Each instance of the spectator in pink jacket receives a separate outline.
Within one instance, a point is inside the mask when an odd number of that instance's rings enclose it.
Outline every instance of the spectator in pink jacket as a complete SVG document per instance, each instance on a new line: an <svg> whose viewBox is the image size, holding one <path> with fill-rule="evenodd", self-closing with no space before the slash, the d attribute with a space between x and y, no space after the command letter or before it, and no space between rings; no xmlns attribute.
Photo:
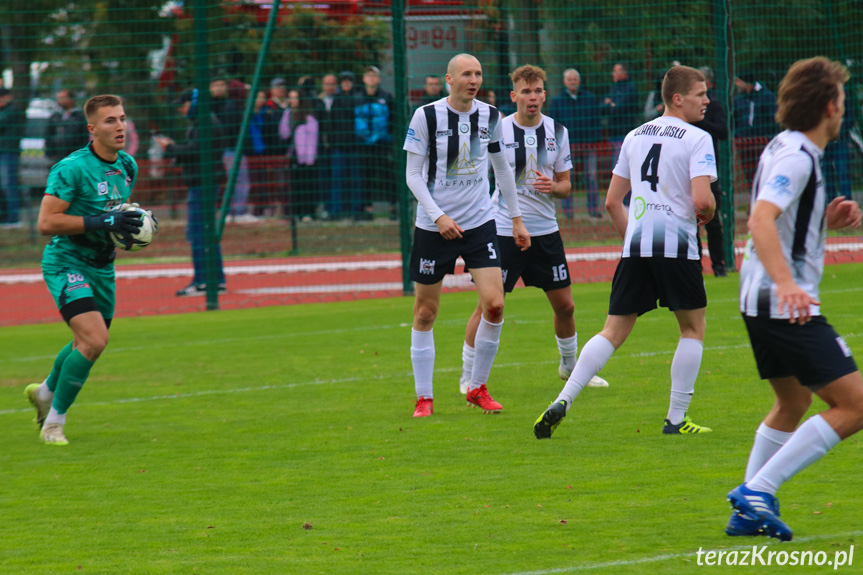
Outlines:
<svg viewBox="0 0 863 575"><path fill-rule="evenodd" d="M318 151L319 126L310 99L299 90L294 89L289 92L289 106L283 113L279 126L279 137L288 143L289 172L290 176L289 193L291 200L293 214L306 221L312 220L319 205L323 201L319 190L316 164Z"/></svg>

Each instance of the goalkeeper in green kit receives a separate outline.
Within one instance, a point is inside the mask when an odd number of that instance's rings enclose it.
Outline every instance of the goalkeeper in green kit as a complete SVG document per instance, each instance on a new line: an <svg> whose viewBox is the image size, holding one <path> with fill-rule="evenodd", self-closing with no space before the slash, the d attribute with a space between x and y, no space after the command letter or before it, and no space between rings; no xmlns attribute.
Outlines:
<svg viewBox="0 0 863 575"><path fill-rule="evenodd" d="M42 267L44 279L63 318L72 330L73 338L57 355L52 370L44 382L28 385L24 393L36 410L42 441L47 444L68 445L64 432L66 413L87 379L93 365L107 345L109 339L108 330L114 313L115 299L114 243L109 233L130 236L142 226L141 215L134 211L123 211L136 181L137 167L134 158L122 151L126 141L126 118L121 97L101 94L87 101L85 111L92 142L80 142L83 147L52 166L38 219L40 234L53 236L43 252Z"/></svg>

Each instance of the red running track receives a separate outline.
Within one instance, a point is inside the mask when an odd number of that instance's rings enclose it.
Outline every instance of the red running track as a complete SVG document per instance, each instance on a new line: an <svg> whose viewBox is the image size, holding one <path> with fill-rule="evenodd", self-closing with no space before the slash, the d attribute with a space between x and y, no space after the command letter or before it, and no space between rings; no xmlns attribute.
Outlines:
<svg viewBox="0 0 863 575"><path fill-rule="evenodd" d="M310 257L233 261L226 262L228 293L219 297L219 309L231 309L402 296L401 262L399 254L337 257ZM176 297L175 292L190 282L192 274L189 264L122 265L117 267L117 317L170 314L206 311L206 297ZM39 268L9 269L0 271L0 326L60 321L60 316L43 282ZM612 280L619 254L619 247L567 249L570 272L574 283L587 283ZM863 262L863 244L856 238L832 238L828 243L827 264ZM469 279L460 265L455 276L447 276L443 291L457 291L473 289ZM705 269L710 269L710 262L706 257L703 262Z"/></svg>

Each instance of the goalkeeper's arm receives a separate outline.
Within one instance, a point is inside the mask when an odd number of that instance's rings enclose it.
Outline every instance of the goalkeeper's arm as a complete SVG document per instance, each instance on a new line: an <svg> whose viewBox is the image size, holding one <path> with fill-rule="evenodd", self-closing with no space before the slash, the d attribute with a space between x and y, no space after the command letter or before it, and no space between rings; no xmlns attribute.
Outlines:
<svg viewBox="0 0 863 575"><path fill-rule="evenodd" d="M38 221L38 229L41 235L78 235L90 231L102 230L127 234L133 233L144 224L137 212L113 210L92 216L74 216L65 213L70 203L49 194L45 194L40 209Z"/></svg>

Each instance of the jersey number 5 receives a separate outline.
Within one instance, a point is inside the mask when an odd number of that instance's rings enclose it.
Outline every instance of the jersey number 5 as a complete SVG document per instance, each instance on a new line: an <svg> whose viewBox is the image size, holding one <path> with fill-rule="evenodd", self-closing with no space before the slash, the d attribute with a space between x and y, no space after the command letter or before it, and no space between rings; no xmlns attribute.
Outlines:
<svg viewBox="0 0 863 575"><path fill-rule="evenodd" d="M659 178L658 177L658 167L662 144L653 144L646 157L641 167L641 175L642 181L650 182L651 191L657 192Z"/></svg>

